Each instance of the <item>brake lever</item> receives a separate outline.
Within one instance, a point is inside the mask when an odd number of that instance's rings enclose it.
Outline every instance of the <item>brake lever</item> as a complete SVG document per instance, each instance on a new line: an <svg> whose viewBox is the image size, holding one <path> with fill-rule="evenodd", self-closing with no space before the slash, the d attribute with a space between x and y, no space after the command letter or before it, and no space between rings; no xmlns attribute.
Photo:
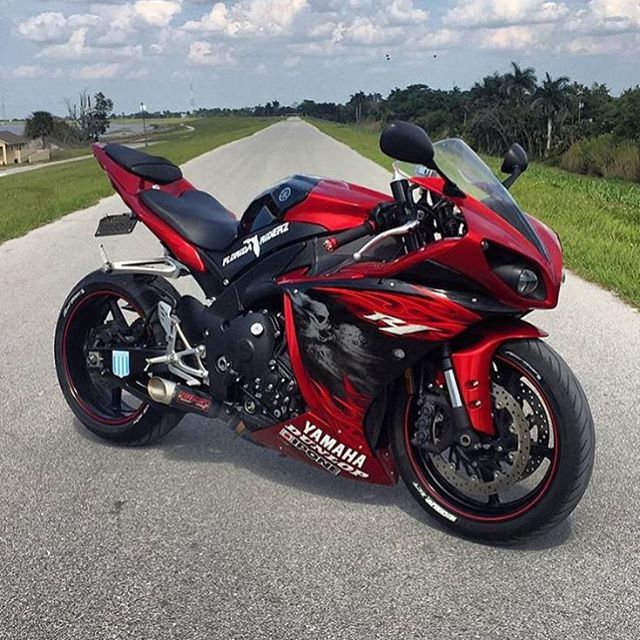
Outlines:
<svg viewBox="0 0 640 640"><path fill-rule="evenodd" d="M356 261L360 261L365 253L386 239L390 237L402 236L407 235L418 228L420 225L420 221L414 220L400 226L390 229L379 234L366 243L366 244L353 254L353 259Z"/></svg>

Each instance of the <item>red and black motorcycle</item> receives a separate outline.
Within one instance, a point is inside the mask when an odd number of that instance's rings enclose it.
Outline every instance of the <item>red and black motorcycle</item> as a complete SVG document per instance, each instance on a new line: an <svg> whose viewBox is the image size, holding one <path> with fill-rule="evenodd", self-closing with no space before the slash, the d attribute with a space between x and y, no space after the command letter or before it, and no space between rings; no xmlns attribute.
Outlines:
<svg viewBox="0 0 640 640"><path fill-rule="evenodd" d="M225 419L239 435L335 474L371 483L395 484L400 476L421 506L442 523L472 537L498 541L552 528L576 507L588 484L594 460L594 426L585 394L570 369L542 339L546 334L521 319L532 310L555 308L563 275L561 245L555 233L519 208L507 189L527 167L527 154L516 144L507 153L502 169L509 176L502 184L463 140L451 139L432 144L422 128L398 121L383 131L380 148L397 161L390 196L340 181L295 175L258 196L239 221L213 197L194 188L172 162L115 144L94 145L95 156L132 213L101 219L96 236L130 233L139 220L155 234L166 250L164 258L111 263L103 252L104 267L83 279L70 293L61 311L55 339L56 365L62 392L79 421L99 436L126 445L144 445L168 433L186 413ZM202 300L179 294L167 279L192 276L203 292Z"/></svg>

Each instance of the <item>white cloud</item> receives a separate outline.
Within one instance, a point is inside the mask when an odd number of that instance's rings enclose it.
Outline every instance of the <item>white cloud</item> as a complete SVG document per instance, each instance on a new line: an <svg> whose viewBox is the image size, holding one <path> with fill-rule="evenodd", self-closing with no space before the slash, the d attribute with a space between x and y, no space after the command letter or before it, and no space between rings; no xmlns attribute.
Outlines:
<svg viewBox="0 0 640 640"><path fill-rule="evenodd" d="M232 51L220 45L212 45L211 43L203 41L197 41L192 43L189 49L188 58L193 64L211 66L226 66L235 62Z"/></svg>
<svg viewBox="0 0 640 640"><path fill-rule="evenodd" d="M54 12L46 12L33 17L18 25L18 32L24 37L35 42L54 42L67 33L67 21L65 17L62 13Z"/></svg>
<svg viewBox="0 0 640 640"><path fill-rule="evenodd" d="M387 4L385 11L387 17L390 24L399 25L410 25L416 22L426 21L429 17L428 11L415 7L413 0L394 0Z"/></svg>
<svg viewBox="0 0 640 640"><path fill-rule="evenodd" d="M609 34L596 36L590 35L578 37L560 45L557 49L576 55L599 55L628 54L635 56L640 43L640 39L637 34L626 33L622 34Z"/></svg>
<svg viewBox="0 0 640 640"><path fill-rule="evenodd" d="M605 34L635 31L640 31L640 2L636 0L593 0L588 2L586 8L577 11L568 25L573 30L594 34L601 33Z"/></svg>
<svg viewBox="0 0 640 640"><path fill-rule="evenodd" d="M540 26L510 26L510 27L491 29L480 29L474 36L475 42L480 49L495 51L518 51L529 50L544 41L548 31L543 30Z"/></svg>
<svg viewBox="0 0 640 640"><path fill-rule="evenodd" d="M181 13L181 3L174 0L138 0L134 6L135 11L138 16L147 23L154 26L165 26L169 25L175 15Z"/></svg>
<svg viewBox="0 0 640 640"><path fill-rule="evenodd" d="M86 53L86 42L87 28L82 28L73 32L65 43L49 45L43 48L36 56L36 58L74 59L83 57Z"/></svg>
<svg viewBox="0 0 640 640"><path fill-rule="evenodd" d="M12 77L20 79L28 79L41 78L47 75L46 69L39 65L21 65L12 70Z"/></svg>
<svg viewBox="0 0 640 640"><path fill-rule="evenodd" d="M77 14L66 17L61 13L57 12L44 12L33 17L18 25L18 33L25 38L32 41L42 43L50 43L61 42L67 39L71 31L80 27L96 25L100 23L100 17L94 14Z"/></svg>
<svg viewBox="0 0 640 640"><path fill-rule="evenodd" d="M117 63L99 63L96 64L84 66L74 71L72 75L76 78L84 80L113 79L118 75L121 69L121 64Z"/></svg>
<svg viewBox="0 0 640 640"><path fill-rule="evenodd" d="M463 0L446 13L443 23L451 27L463 28L474 27L500 27L555 22L567 16L570 10L565 3L545 0Z"/></svg>
<svg viewBox="0 0 640 640"><path fill-rule="evenodd" d="M305 15L306 32L301 39L302 43L295 46L300 54L328 56L338 55L342 47L349 46L349 57L353 61L353 50L359 48L376 48L390 46L415 46L415 43L428 36L427 24L430 13L416 6L415 0L345 0L341 2L333 0L313 0L312 7L315 13Z"/></svg>
<svg viewBox="0 0 640 640"><path fill-rule="evenodd" d="M383 28L375 19L357 16L351 24L345 25L338 25L334 31L334 41L368 46L388 44L402 38L406 30L398 26L387 26Z"/></svg>
<svg viewBox="0 0 640 640"><path fill-rule="evenodd" d="M233 4L225 2L216 2L209 13L205 14L200 20L187 22L183 28L189 31L220 32L229 36L244 35L273 35L282 33L287 31L301 11L308 7L308 0L241 0Z"/></svg>
<svg viewBox="0 0 640 640"><path fill-rule="evenodd" d="M100 58L105 58L106 55L115 58L135 58L140 56L142 52L142 45L132 45L110 48L106 54L104 50L91 46L87 44L87 28L82 28L74 31L66 42L59 44L55 44L47 45L37 53L35 57L41 59L79 60L91 57Z"/></svg>
<svg viewBox="0 0 640 640"><path fill-rule="evenodd" d="M120 76L128 81L172 72L186 63L203 67L236 66L254 75L277 64L292 71L313 56L319 72L347 64L359 74L384 73L394 65L383 64L387 52L396 61L454 48L471 57L478 51L517 52L543 49L575 57L593 55L619 57L632 55L640 50L640 0L447 0L436 14L426 9L435 5L424 0L201 0L59 0L35 4L35 0L27 0L24 6L55 7L51 11L38 12L19 21L10 38L18 38L8 58L9 46L2 50L6 78L48 78L59 71L55 60L77 61L75 73L65 64L65 73L88 79ZM16 52L37 49L32 61ZM144 57L144 69L128 62ZM341 79L340 83L352 90L352 82ZM26 39L34 45L20 49ZM333 87L334 80L324 82Z"/></svg>
<svg viewBox="0 0 640 640"><path fill-rule="evenodd" d="M462 37L461 31L444 28L427 34L419 43L421 48L426 49L434 49L432 50L445 49L458 45L460 44Z"/></svg>
<svg viewBox="0 0 640 640"><path fill-rule="evenodd" d="M100 47L117 47L126 44L131 36L137 31L146 27L167 27L175 16L181 12L182 7L181 0L139 0L134 3L90 4L90 13L66 15L60 12L43 12L20 23L17 28L18 34L24 38L45 45L66 43L79 29L86 28L85 37L89 36L91 42Z"/></svg>

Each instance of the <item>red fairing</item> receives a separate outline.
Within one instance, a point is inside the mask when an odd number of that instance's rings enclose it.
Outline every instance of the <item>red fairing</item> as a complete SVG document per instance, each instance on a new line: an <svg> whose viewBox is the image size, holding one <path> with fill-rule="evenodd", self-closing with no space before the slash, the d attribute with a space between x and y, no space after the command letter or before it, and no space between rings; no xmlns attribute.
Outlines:
<svg viewBox="0 0 640 640"><path fill-rule="evenodd" d="M330 231L337 232L349 229L359 225L368 218L368 215L379 203L392 200L389 195L343 181L331 180L321 180L311 191L306 199L301 203L287 212L284 219L289 222L298 222L319 225Z"/></svg>
<svg viewBox="0 0 640 640"><path fill-rule="evenodd" d="M388 334L414 339L440 342L456 336L473 324L481 320L480 316L450 300L445 296L423 287L413 286L414 295L410 295L382 292L329 287L316 287L320 291L331 294L357 317L374 325L381 331Z"/></svg>
<svg viewBox="0 0 640 640"><path fill-rule="evenodd" d="M348 401L338 399L320 384L309 376L304 366L297 336L291 299L285 295L285 325L291 363L303 397L309 412L292 420L251 434L253 440L271 448L275 448L306 462L313 461L331 473L363 481L381 484L395 484L397 480L397 471L388 451L373 452L369 446L363 428L364 417L371 400L357 393L348 380L344 381Z"/></svg>
<svg viewBox="0 0 640 640"><path fill-rule="evenodd" d="M556 234L540 221L528 215L528 220L538 235L549 257L542 255L529 241L496 213L471 197L455 198L446 196L462 210L467 224L467 233L463 237L447 238L401 256L394 260L386 262L365 261L347 264L331 275L335 278L354 280L369 278L402 278L402 274L409 269L428 261L433 261L465 275L491 293L501 303L512 308L525 311L535 308L547 309L556 307L562 278L562 250ZM483 243L487 240L522 256L535 264L545 285L546 295L545 299L524 299L514 291L491 270L483 249ZM442 196L443 187L442 180L438 178L414 178L415 182ZM323 277L318 277L315 281L321 281ZM296 278L291 278L289 282L295 282ZM300 281L310 281L300 277ZM359 223L354 221L351 226Z"/></svg>
<svg viewBox="0 0 640 640"><path fill-rule="evenodd" d="M459 387L473 428L479 432L494 436L495 429L492 414L491 391L491 363L497 349L503 344L511 340L540 338L548 335L528 323L518 320L510 320L503 322L493 322L484 326L474 327L473 333L481 336L480 340L468 348L455 352L452 356L453 365Z"/></svg>
<svg viewBox="0 0 640 640"><path fill-rule="evenodd" d="M109 177L113 186L125 203L136 215L169 250L179 260L186 266L193 270L201 273L207 271L197 249L171 227L161 220L141 203L139 197L140 193L158 186L131 173L116 163L105 153L102 144L93 144L93 150L96 158ZM183 179L160 187L163 191L176 196L195 188L187 180Z"/></svg>
<svg viewBox="0 0 640 640"><path fill-rule="evenodd" d="M450 247L439 252L437 262L464 273L493 293L500 302L511 306L531 308L553 308L557 307L559 290L562 278L562 252L557 235L537 219L527 215L528 220L538 234L548 255L544 256L529 240L491 209L472 197L457 198L446 196L461 209L466 219L468 231L464 237L453 242L444 241ZM544 300L524 300L490 270L485 257L482 246L485 240L502 246L518 254L535 263L543 280L547 294ZM439 178L416 178L411 181L444 196L444 182ZM429 255L422 258L429 259Z"/></svg>
<svg viewBox="0 0 640 640"><path fill-rule="evenodd" d="M359 393L347 378L343 378L344 398L337 397L310 376L305 368L297 336L291 299L285 295L285 322L291 362L302 395L310 413L288 423L252 434L252 438L262 444L283 450L306 462L313 460L330 472L382 484L391 484L397 481L396 465L387 450L374 452L369 448L364 429L364 420L373 398ZM410 287L414 295L377 291L355 290L329 286L314 288L320 292L330 295L356 317L367 321L383 333L407 338L440 342L458 335L481 320L480 316L436 293L422 287ZM322 440L345 445L347 453L357 452L361 467L351 469L349 460L331 461L331 452L321 446Z"/></svg>
<svg viewBox="0 0 640 640"><path fill-rule="evenodd" d="M292 368L309 412L286 422L250 434L253 440L268 447L282 451L304 462L314 462L335 475L380 484L396 484L398 476L394 463L387 451L372 452L363 430L363 419L371 400L359 394L345 381L349 402L342 401L329 393L322 385L310 378L304 367L297 337L291 300L288 295L284 297L285 323Z"/></svg>

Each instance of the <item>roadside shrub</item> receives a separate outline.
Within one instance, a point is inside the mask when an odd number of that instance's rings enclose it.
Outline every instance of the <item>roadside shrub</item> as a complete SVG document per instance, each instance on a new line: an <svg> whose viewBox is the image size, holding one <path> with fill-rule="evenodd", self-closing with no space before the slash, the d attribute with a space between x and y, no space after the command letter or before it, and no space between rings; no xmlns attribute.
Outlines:
<svg viewBox="0 0 640 640"><path fill-rule="evenodd" d="M559 166L567 171L608 178L617 178L630 181L640 181L640 148L632 142L626 141L617 141L611 133L591 138L577 141L561 156Z"/></svg>
<svg viewBox="0 0 640 640"><path fill-rule="evenodd" d="M629 181L640 182L640 148L635 144L629 141L625 141L618 144L615 149L614 157L610 165L605 170L604 177L609 178L617 178Z"/></svg>

